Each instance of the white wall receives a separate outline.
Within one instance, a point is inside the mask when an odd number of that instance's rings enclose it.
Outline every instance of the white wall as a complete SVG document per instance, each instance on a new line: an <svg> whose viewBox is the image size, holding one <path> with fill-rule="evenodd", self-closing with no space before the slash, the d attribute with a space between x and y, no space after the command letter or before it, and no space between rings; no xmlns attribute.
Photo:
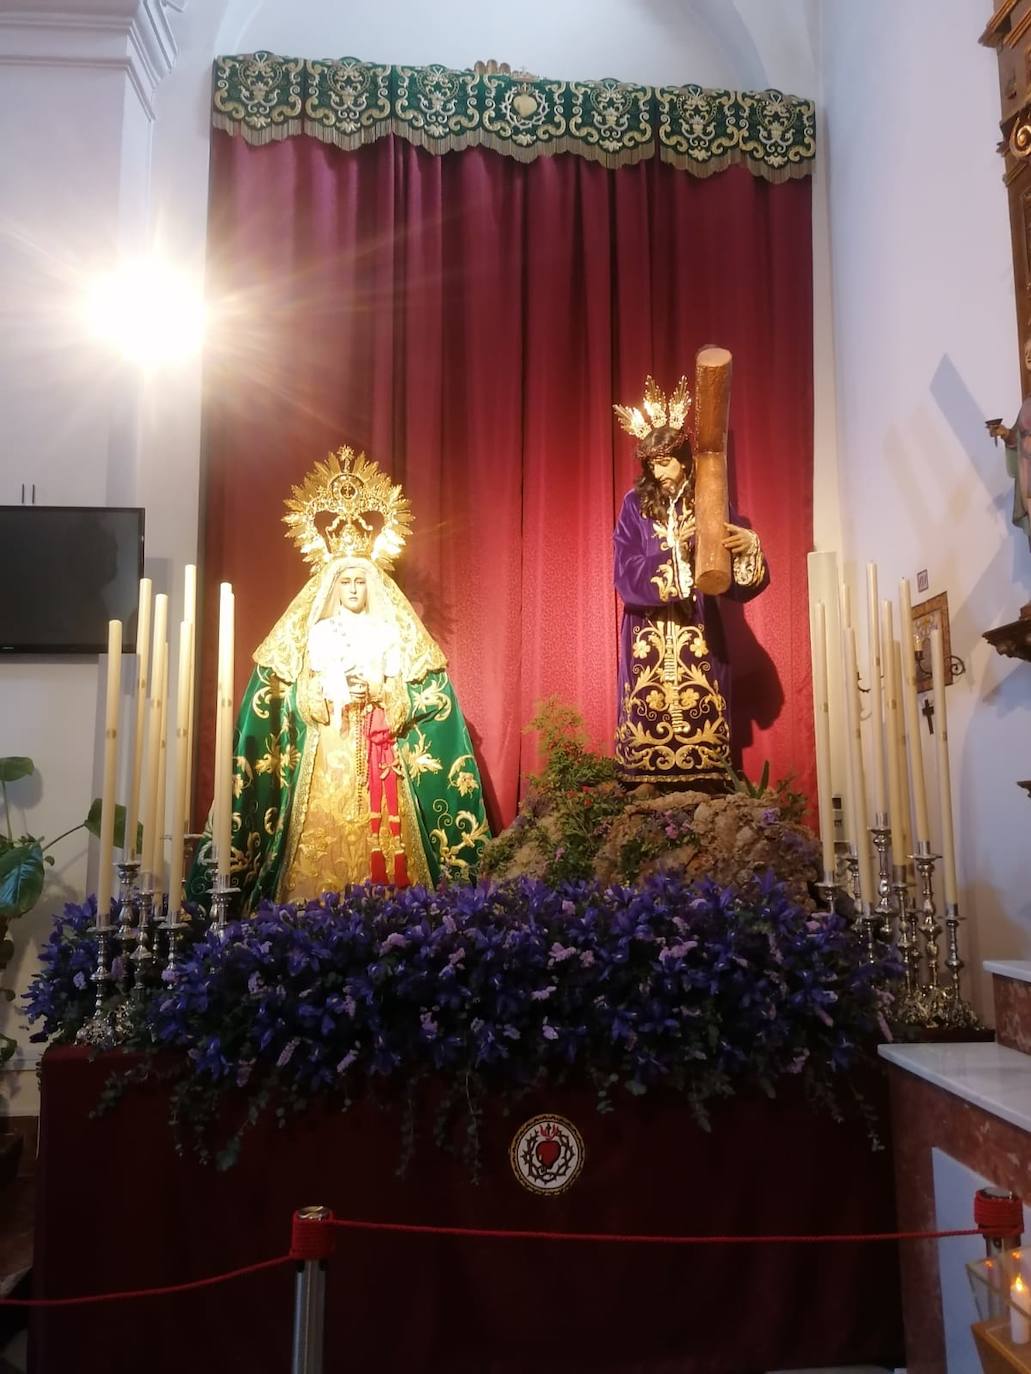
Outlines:
<svg viewBox="0 0 1031 1374"><path fill-rule="evenodd" d="M153 93L175 52L160 0L152 0L137 13L137 0L36 0L30 5L0 0L0 124L7 133L0 175L0 407L5 421L0 468L0 503L18 503L34 483L38 504L136 504L142 501L138 483L140 378L99 351L86 336L80 302L91 274L109 265L117 251L140 251L147 230ZM55 837L82 819L100 787L95 723L100 688L96 659L20 657L0 658L0 754L29 755L37 765L36 775L10 787L14 832ZM88 883L87 845L82 831L57 846L45 896L37 911L15 926L18 954L5 978L23 987L35 963L34 946L49 931L49 914L70 898L81 899ZM5 1006L3 1028L12 1033L21 1021L18 1012Z"/></svg>
<svg viewBox="0 0 1031 1374"><path fill-rule="evenodd" d="M1020 400L1009 231L1001 160L995 152L1000 114L995 53L976 45L992 6L979 0L831 0L825 7L823 45L838 422L837 446L844 553L861 580L866 560L878 562L882 589L893 595L899 577L928 569L930 593L949 592L954 649L968 668L948 694L962 911L969 919L965 952L970 964L985 957L1026 957L1031 951L1031 900L1025 871L1031 805L1014 781L1031 775L1031 666L999 657L981 638L981 631L1013 619L1031 593L1031 557L1025 539L1009 523L1012 493L1002 453L985 435L983 416L1014 416ZM932 753L924 750L933 787Z"/></svg>

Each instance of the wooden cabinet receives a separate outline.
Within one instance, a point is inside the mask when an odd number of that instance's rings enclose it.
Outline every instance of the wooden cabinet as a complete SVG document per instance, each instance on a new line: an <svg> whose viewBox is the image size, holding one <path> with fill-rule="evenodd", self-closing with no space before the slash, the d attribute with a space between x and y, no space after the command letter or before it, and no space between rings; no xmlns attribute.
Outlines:
<svg viewBox="0 0 1031 1374"><path fill-rule="evenodd" d="M1004 160L1004 181L1008 192L1017 314L1017 336L1023 395L1031 394L1031 372L1025 364L1024 341L1031 336L1031 0L1004 0L995 10L981 38L983 44L995 49L998 57L1001 111L999 150Z"/></svg>

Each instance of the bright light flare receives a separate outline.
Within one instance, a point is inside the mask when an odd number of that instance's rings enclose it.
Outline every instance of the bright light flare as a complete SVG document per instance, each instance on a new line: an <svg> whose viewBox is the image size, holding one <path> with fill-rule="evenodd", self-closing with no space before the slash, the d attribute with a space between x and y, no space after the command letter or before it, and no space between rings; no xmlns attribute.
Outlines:
<svg viewBox="0 0 1031 1374"><path fill-rule="evenodd" d="M147 370L184 361L197 354L203 342L206 320L200 282L193 277L154 257L125 262L96 279L86 293L86 313L91 333L130 362Z"/></svg>

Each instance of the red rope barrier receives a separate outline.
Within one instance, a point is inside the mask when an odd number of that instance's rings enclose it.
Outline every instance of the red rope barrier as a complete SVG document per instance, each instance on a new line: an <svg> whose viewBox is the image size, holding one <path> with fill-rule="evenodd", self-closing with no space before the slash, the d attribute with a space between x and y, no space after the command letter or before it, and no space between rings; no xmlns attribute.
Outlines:
<svg viewBox="0 0 1031 1374"><path fill-rule="evenodd" d="M749 1236L733 1235L677 1236L650 1234L631 1234L560 1232L453 1227L368 1221L334 1218L324 1224L344 1229L474 1238L629 1244L693 1245L793 1243L844 1243L921 1240L984 1235L985 1231L980 1228L958 1230L809 1235L778 1234Z"/></svg>
<svg viewBox="0 0 1031 1374"><path fill-rule="evenodd" d="M0 1307L56 1308L134 1299L188 1292L211 1287L244 1276L295 1262L294 1257L288 1254L217 1275L180 1284L168 1285L147 1289L63 1298L43 1299L0 1299Z"/></svg>
<svg viewBox="0 0 1031 1374"><path fill-rule="evenodd" d="M207 1288L244 1276L309 1259L326 1259L333 1251L330 1228L363 1231L453 1237L617 1244L654 1244L684 1246L772 1244L809 1244L933 1240L956 1237L995 1235L996 1226L983 1224L971 1229L843 1234L801 1235L796 1234L675 1236L669 1235L565 1232L441 1226L348 1219L295 1213L292 1225L292 1246L289 1254L198 1280L147 1289L52 1299L22 1299L0 1298L0 1307L57 1308L178 1294Z"/></svg>

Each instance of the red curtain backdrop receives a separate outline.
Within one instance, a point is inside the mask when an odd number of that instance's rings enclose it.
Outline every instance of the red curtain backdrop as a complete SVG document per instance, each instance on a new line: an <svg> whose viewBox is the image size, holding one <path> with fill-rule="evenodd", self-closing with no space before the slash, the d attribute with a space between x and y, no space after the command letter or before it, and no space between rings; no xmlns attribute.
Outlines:
<svg viewBox="0 0 1031 1374"><path fill-rule="evenodd" d="M209 235L209 293L220 313L206 364L204 547L205 622L198 791L199 810L209 804L217 583L227 579L236 587L238 694L250 669L249 655L305 579L305 568L281 525L284 499L317 459L344 443L363 449L403 485L415 512L415 533L398 566L398 580L444 649L484 772L492 821L510 822L535 745L522 731L540 698L553 693L580 707L596 743L609 747L614 729L618 610L611 579L611 532L620 501L635 475L632 440L613 422L612 401L639 402L648 371L668 388L704 343L720 343L734 352L730 466L732 503L762 536L772 570L772 587L749 607L724 610L734 665L735 733L750 777L769 759L774 778L792 773L802 791L814 787L806 568L812 525L812 332L810 180L771 185L736 167L702 181L655 160L613 171L567 154L524 164L481 148L437 156L390 137L350 153L301 136L259 147L214 133Z"/></svg>

